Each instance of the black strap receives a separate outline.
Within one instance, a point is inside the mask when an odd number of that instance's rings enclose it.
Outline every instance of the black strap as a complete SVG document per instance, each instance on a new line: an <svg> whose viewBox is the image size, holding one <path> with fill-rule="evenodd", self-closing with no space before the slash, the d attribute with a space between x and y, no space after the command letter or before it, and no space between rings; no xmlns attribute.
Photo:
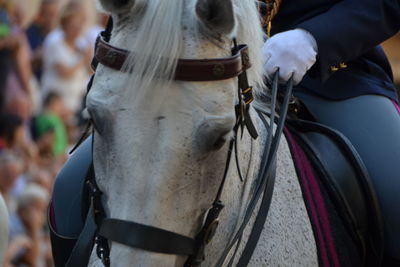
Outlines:
<svg viewBox="0 0 400 267"><path fill-rule="evenodd" d="M101 202L102 193L98 187L95 178L94 166L91 163L90 169L85 180L85 185L88 191L90 202L90 206L88 211L83 229L73 249L66 265L66 267L82 267L87 266L95 243L98 245L97 254L102 253L104 247L108 248L101 238L95 238L98 234L98 226L105 216L105 212ZM102 255L101 258L105 266L109 266L108 261L109 261L107 252ZM92 141L92 148L93 150L94 135Z"/></svg>
<svg viewBox="0 0 400 267"><path fill-rule="evenodd" d="M158 228L133 222L116 219L107 218L104 219L100 228L99 235L109 240L111 240L121 244L149 251L160 253L184 255L190 255L194 252L195 240L169 231Z"/></svg>
<svg viewBox="0 0 400 267"><path fill-rule="evenodd" d="M80 235L65 266L66 267L84 267L88 266L89 260L93 249L95 236L96 236L97 228L93 215L94 210L93 203L90 206L88 215L87 215L84 227Z"/></svg>
<svg viewBox="0 0 400 267"><path fill-rule="evenodd" d="M49 228L50 232L51 245L52 249L52 253L55 267L64 267L70 256L72 251L75 246L77 239L62 236L58 235L54 229L53 228L50 221L48 221ZM50 219L49 217L48 220Z"/></svg>
<svg viewBox="0 0 400 267"><path fill-rule="evenodd" d="M272 198L275 181L276 172L276 168L274 167L272 172L270 172L267 178L267 183L266 188L264 192L262 201L259 212L253 226L253 228L243 252L239 261L237 265L239 267L246 267L251 258L261 235L266 219L268 215Z"/></svg>
<svg viewBox="0 0 400 267"><path fill-rule="evenodd" d="M248 222L253 211L253 209L249 207L254 203L256 204L253 199L261 189L263 184L265 180L271 178L267 176L263 176L267 167L268 163L268 156L269 156L273 139L273 130L274 125L273 121L275 117L275 111L270 116L270 124L265 120L264 114L257 110L259 116L267 130L268 134L267 138L266 143L262 157L260 167L259 174L256 180L257 181L255 193L250 203L241 226L229 245L225 249L216 266L222 265L231 249L236 242L236 247L234 252L231 257L231 259L228 266L232 266L242 240L243 232ZM277 99L276 97L278 88L277 83L278 81L276 76L276 81L275 85L272 90L272 99ZM271 106L271 110L275 110L276 101L272 101ZM274 186L274 183L268 184ZM260 197L258 195L257 199ZM260 209L264 207L260 207Z"/></svg>
<svg viewBox="0 0 400 267"><path fill-rule="evenodd" d="M206 219L204 224L200 232L196 235L194 252L189 256L184 265L184 267L200 266L203 261L204 261L205 257L204 253L207 244L211 241L215 234L219 224L219 220L218 218L220 213L224 207L223 203L219 200L216 200L213 204L212 208L208 211Z"/></svg>
<svg viewBox="0 0 400 267"><path fill-rule="evenodd" d="M235 138L234 143L235 160L238 174L239 176L240 181L243 182L244 182L244 178L241 170L239 157L238 150L238 145L237 138Z"/></svg>
<svg viewBox="0 0 400 267"><path fill-rule="evenodd" d="M245 267L249 262L257 244L267 217L272 198L273 191L275 179L275 172L276 168L274 168L276 161L277 152L283 130L285 124L287 113L289 106L290 99L292 95L293 83L291 78L286 87L285 96L284 101L281 108L280 117L272 146L272 150L269 156L268 169L266 170L267 180L266 178L267 183L265 187L262 203L251 233L248 240L245 248L237 266L241 267Z"/></svg>
<svg viewBox="0 0 400 267"><path fill-rule="evenodd" d="M111 40L111 36L113 27L113 21L112 16L110 16L107 23L105 30L101 32L101 34L105 40L105 41L109 42Z"/></svg>
<svg viewBox="0 0 400 267"><path fill-rule="evenodd" d="M258 134L251 117L249 113L250 103L254 100L253 91L253 87L249 85L247 73L246 71L242 71L238 76L238 93L239 101L237 106L235 107L239 125L241 129L241 136L244 132L244 126L246 126L247 131L253 139L258 139ZM234 46L232 50L232 54L236 54L241 48L238 46L236 38L233 38L233 42ZM244 65L250 64L250 60L247 54L243 54L241 59Z"/></svg>
<svg viewBox="0 0 400 267"><path fill-rule="evenodd" d="M275 118L274 112L276 105L276 100L278 85L279 69L275 74L273 82L272 95L271 112L269 130L266 147L263 154L260 171L258 178L261 182L254 195L253 196L247 209L242 224L234 237L222 254L216 266L221 266L232 248L236 244L243 234L245 227L246 227L263 192L270 192L270 189L267 189L267 185L272 185L267 181L271 176L278 148L285 123L290 98L292 93L293 85L292 79L290 79L286 86L285 97L280 112L278 125L272 141L272 130L274 126L273 122ZM250 259L256 245L249 244L245 254L248 259ZM263 111L257 110L264 124L266 124ZM257 228L253 228L251 232L260 230ZM252 239L251 242L257 242L258 240ZM268 202L264 202L264 204L269 206ZM245 259L241 262L244 263Z"/></svg>
<svg viewBox="0 0 400 267"><path fill-rule="evenodd" d="M267 149L265 149L262 157L261 164L261 168L260 173L257 179L260 179L261 181L254 194L247 209L242 223L231 242L229 244L225 249L222 254L216 266L222 266L227 256L231 250L234 245L241 240L244 230L248 223L254 210L259 199L263 191L266 184L267 176L262 176L262 173L264 173L264 170L267 169L268 157ZM236 254L237 250L236 248L235 252Z"/></svg>
<svg viewBox="0 0 400 267"><path fill-rule="evenodd" d="M225 260L233 245L241 239L244 229L247 224L254 209L256 203L254 203L254 197L258 199L257 194L260 190L264 181L265 176L262 176L263 171L266 167L268 159L269 152L271 147L273 137L272 135L274 126L272 122L268 127L268 122L267 125L264 117L263 121L268 132L267 139L260 165L260 169L259 174L257 180L258 183L255 192L255 194L250 202L249 206L246 211L243 221L238 231L232 240L229 244L224 250L216 266L222 266ZM276 105L277 94L278 88L278 77L279 76L275 75L273 84L272 88L271 105L271 114L270 119L273 123L275 116L275 112L274 112ZM263 118L262 112L258 111L260 118ZM237 251L238 245L233 256L234 257Z"/></svg>

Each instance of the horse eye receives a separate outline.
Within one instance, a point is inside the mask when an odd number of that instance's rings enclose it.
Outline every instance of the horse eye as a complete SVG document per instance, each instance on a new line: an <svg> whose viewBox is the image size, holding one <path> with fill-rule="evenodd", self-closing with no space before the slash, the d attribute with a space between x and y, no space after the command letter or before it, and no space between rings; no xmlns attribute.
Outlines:
<svg viewBox="0 0 400 267"><path fill-rule="evenodd" d="M225 144L228 138L229 134L226 133L222 135L217 138L212 147L213 150L218 150L222 148Z"/></svg>
<svg viewBox="0 0 400 267"><path fill-rule="evenodd" d="M197 130L196 133L195 143L197 144L198 152L202 155L208 154L210 152L216 151L220 149L231 139L233 132L232 130L236 121L234 116L228 115L230 116L212 116L206 117Z"/></svg>
<svg viewBox="0 0 400 267"><path fill-rule="evenodd" d="M98 134L103 135L106 131L106 130L109 126L109 125L112 120L113 116L111 112L107 109L103 107L95 106L96 107L90 106L87 109L87 111L90 116L91 121L93 125L93 126Z"/></svg>

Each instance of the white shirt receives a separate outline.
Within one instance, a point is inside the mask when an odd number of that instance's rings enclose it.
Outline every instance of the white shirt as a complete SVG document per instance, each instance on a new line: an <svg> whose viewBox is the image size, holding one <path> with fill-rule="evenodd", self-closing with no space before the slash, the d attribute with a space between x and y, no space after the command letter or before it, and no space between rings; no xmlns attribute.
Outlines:
<svg viewBox="0 0 400 267"><path fill-rule="evenodd" d="M86 89L86 84L88 80L88 72L83 64L70 78L64 79L58 72L55 66L61 64L69 67L73 67L80 63L83 56L83 52L76 51L65 43L62 32L60 33L55 32L55 35L49 36L50 38L44 47L44 69L42 83L43 96L45 96L51 91L57 92L62 96L67 107L73 111L77 111L81 108L82 100Z"/></svg>
<svg viewBox="0 0 400 267"><path fill-rule="evenodd" d="M64 37L64 34L61 28L56 28L47 35L45 39L43 44L44 48L48 47L55 43L59 43ZM85 35L84 35L80 37L79 37L76 42L76 46L80 49L84 50L89 45L93 45L91 44L90 44Z"/></svg>

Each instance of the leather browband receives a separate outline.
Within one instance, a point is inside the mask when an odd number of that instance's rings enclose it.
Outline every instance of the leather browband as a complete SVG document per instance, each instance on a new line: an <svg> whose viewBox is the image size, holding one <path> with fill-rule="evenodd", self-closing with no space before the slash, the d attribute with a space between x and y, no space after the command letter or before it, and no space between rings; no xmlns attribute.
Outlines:
<svg viewBox="0 0 400 267"><path fill-rule="evenodd" d="M190 59L179 59L177 65L175 73L175 80L184 81L214 81L228 79L236 77L251 67L247 45L239 45L238 50L234 55L225 58L203 59L198 60ZM115 70L119 71L123 71L123 66L130 52L126 50L114 47L109 44L99 35L96 42L95 58L102 64Z"/></svg>

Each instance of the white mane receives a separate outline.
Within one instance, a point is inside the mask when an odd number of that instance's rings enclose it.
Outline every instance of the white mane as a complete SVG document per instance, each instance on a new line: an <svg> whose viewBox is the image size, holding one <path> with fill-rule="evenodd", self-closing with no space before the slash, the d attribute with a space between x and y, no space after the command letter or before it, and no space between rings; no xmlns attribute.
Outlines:
<svg viewBox="0 0 400 267"><path fill-rule="evenodd" d="M135 5L137 10L130 11L134 14L135 26L135 35L129 37L129 51L141 51L129 57L124 67L132 71L127 83L130 87L134 87L137 96L147 91L147 88L154 86L156 81L161 82L166 86L173 78L177 62L181 55L183 43L183 11L188 9L192 10L191 18L196 18L195 11L195 5L198 0L152 0L143 5L137 1ZM254 27L250 25L260 25L259 15L254 0L233 0L234 7L236 18L236 23L235 32L231 34L236 36L239 43L244 43L248 45L250 49L250 57L252 64L252 68L248 71L250 83L257 88L263 88L261 53L261 48L263 44L263 33L261 27ZM194 25L185 25L186 28L197 30L198 20L194 19L190 19L184 22Z"/></svg>

